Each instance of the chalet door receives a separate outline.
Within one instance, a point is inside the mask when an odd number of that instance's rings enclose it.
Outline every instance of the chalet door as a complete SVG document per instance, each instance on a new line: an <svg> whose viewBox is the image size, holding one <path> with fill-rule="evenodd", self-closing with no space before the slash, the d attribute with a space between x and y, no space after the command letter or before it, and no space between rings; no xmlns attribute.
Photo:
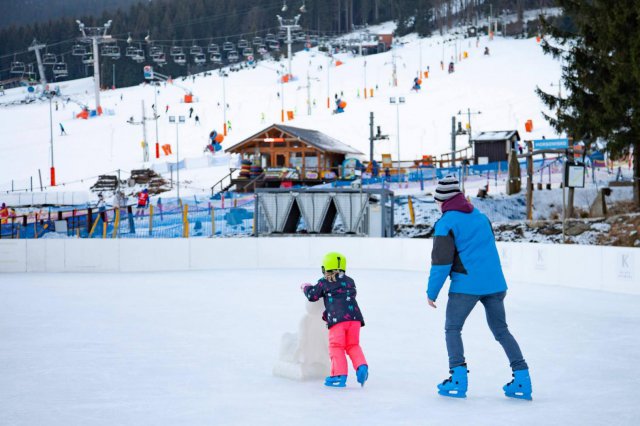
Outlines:
<svg viewBox="0 0 640 426"><path fill-rule="evenodd" d="M284 167L288 166L286 159L286 155L284 154L276 154L276 167Z"/></svg>

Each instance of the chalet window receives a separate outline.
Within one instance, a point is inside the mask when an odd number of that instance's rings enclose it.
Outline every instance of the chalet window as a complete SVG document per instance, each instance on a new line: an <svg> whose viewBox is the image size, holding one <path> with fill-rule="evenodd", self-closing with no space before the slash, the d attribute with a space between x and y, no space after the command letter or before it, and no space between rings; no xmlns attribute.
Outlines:
<svg viewBox="0 0 640 426"><path fill-rule="evenodd" d="M305 167L308 168L317 168L318 166L318 160L317 156L306 156L305 159Z"/></svg>

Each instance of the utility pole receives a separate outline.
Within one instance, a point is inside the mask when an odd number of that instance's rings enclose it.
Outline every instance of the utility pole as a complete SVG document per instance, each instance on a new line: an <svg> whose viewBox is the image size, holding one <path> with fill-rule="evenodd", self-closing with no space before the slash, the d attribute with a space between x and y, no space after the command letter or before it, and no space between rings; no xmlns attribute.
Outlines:
<svg viewBox="0 0 640 426"><path fill-rule="evenodd" d="M455 168L455 163L456 143L456 135L457 137L456 128L456 119L454 115L450 118L452 119L451 130L451 166Z"/></svg>
<svg viewBox="0 0 640 426"><path fill-rule="evenodd" d="M43 91L47 83L44 66L41 57L40 50L47 46L43 44L38 44L35 38L32 43L28 48L28 51L35 51L36 58L39 72L40 76L40 80L43 87Z"/></svg>
<svg viewBox="0 0 640 426"><path fill-rule="evenodd" d="M471 119L471 115L479 115L483 112L479 111L476 111L472 112L468 107L466 112L468 119L467 134L468 132L468 142L469 146L472 146L472 134ZM461 110L459 110L458 113L459 116L465 113Z"/></svg>
<svg viewBox="0 0 640 426"><path fill-rule="evenodd" d="M76 23L79 25L79 29L82 34L80 41L92 44L93 60L95 91L96 114L101 115L102 113L102 109L100 103L100 77L99 54L99 44L110 41L112 38L107 32L111 26L113 20L110 20L101 27L87 27L80 21L76 19Z"/></svg>
<svg viewBox="0 0 640 426"><path fill-rule="evenodd" d="M279 15L277 15L278 20L280 24L280 28L286 30L287 34L287 39L285 43L287 44L288 70L289 78L293 77L292 70L292 50L291 46L293 42L291 34L291 30L299 29L301 27L297 24L301 16L302 15L298 14L292 19L287 19L283 18Z"/></svg>
<svg viewBox="0 0 640 426"><path fill-rule="evenodd" d="M135 121L132 116L127 122L128 124L137 125L143 125L143 139L142 143L143 153L143 162L149 162L149 156L147 139L146 124L146 120L157 120L157 116L154 112L154 118L146 117L145 112L144 99L141 103L142 107L142 116L140 121Z"/></svg>

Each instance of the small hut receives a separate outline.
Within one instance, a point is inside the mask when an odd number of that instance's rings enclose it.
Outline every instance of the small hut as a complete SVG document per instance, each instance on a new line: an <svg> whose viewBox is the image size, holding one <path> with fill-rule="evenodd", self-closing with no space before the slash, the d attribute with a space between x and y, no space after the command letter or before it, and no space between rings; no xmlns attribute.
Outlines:
<svg viewBox="0 0 640 426"><path fill-rule="evenodd" d="M519 134L517 130L509 130L507 131L493 131L481 132L473 139L474 153L474 164L483 164L501 161L507 161L510 149L517 149L517 145L520 140Z"/></svg>

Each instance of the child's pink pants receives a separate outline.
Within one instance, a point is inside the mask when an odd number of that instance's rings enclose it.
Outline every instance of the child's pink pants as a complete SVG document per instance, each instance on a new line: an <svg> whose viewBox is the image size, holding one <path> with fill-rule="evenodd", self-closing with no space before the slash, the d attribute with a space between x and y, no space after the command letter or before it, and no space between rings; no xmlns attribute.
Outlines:
<svg viewBox="0 0 640 426"><path fill-rule="evenodd" d="M359 366L367 363L362 350L359 344L359 336L361 325L360 321L347 321L334 325L329 330L329 351L331 362L331 376L348 375L348 366L345 351L349 356L356 371Z"/></svg>

